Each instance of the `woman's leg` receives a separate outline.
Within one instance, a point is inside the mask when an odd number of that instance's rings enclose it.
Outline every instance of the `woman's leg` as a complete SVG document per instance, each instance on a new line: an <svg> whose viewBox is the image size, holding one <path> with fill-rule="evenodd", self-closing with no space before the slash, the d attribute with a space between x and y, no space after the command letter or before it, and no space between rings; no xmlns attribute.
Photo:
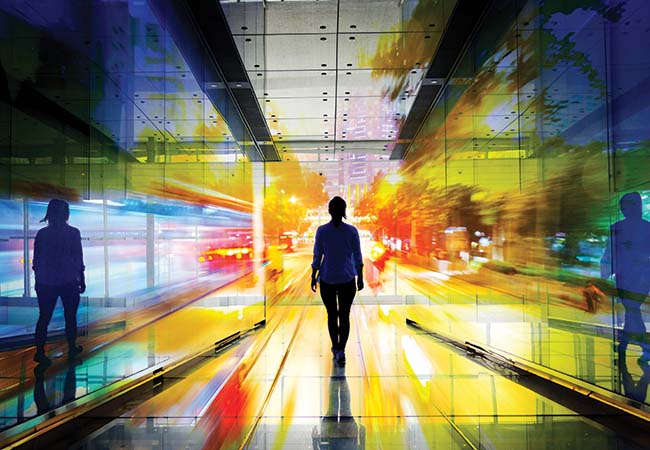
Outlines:
<svg viewBox="0 0 650 450"><path fill-rule="evenodd" d="M51 320L58 296L55 288L40 285L36 287L39 309L39 317L36 325L35 336L36 352L38 356L44 354L44 349L47 333L47 329Z"/></svg>
<svg viewBox="0 0 650 450"><path fill-rule="evenodd" d="M77 283L72 283L61 288L61 297L64 309L65 325L65 330L66 338L68 343L69 351L73 353L77 351L76 343L77 333L77 313L80 301L80 297L79 288Z"/></svg>
<svg viewBox="0 0 650 450"><path fill-rule="evenodd" d="M350 328L350 321L349 319L351 307L356 293L356 285L354 279L350 282L337 285L338 289L338 307L339 339L339 349L344 351L349 336Z"/></svg>
<svg viewBox="0 0 650 450"><path fill-rule="evenodd" d="M328 321L328 330L332 344L332 348L336 350L339 348L338 339L339 332L338 330L337 317L336 290L334 285L321 282L320 285L320 294L327 311Z"/></svg>

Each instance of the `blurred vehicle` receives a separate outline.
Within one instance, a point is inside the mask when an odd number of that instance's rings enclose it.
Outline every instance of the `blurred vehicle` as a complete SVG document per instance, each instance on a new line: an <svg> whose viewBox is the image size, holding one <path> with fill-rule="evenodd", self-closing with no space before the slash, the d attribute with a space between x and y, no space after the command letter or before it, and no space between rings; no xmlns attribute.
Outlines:
<svg viewBox="0 0 650 450"><path fill-rule="evenodd" d="M471 241L471 248L470 253L473 258L478 258L482 260L490 259L492 256L492 239L483 232L479 231L474 231L474 240Z"/></svg>
<svg viewBox="0 0 650 450"><path fill-rule="evenodd" d="M439 260L458 261L468 259L470 252L470 243L469 234L466 227L448 227L443 232L438 234L432 241L433 246L432 257Z"/></svg>
<svg viewBox="0 0 650 450"><path fill-rule="evenodd" d="M279 238L279 242L278 249L287 253L293 252L298 243L298 233L294 231L289 231L281 234Z"/></svg>
<svg viewBox="0 0 650 450"><path fill-rule="evenodd" d="M252 259L254 254L251 230L247 229L238 230L232 229L230 230L220 230L216 232L208 239L209 243L205 249L201 251L198 257L198 261L211 271L224 269L231 262L242 260L248 260Z"/></svg>

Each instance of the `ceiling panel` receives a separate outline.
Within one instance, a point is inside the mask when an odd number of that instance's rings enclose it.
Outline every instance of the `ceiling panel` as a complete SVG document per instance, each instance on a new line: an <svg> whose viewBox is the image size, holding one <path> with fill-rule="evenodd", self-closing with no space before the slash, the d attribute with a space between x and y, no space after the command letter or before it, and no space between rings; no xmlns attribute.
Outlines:
<svg viewBox="0 0 650 450"><path fill-rule="evenodd" d="M321 154L336 150L356 154L361 153L382 154L391 150L418 91L456 0L401 0L279 1L274 0L241 2L221 0L222 5L254 91L273 137L284 159L292 152L313 152ZM288 143L299 143L287 148Z"/></svg>

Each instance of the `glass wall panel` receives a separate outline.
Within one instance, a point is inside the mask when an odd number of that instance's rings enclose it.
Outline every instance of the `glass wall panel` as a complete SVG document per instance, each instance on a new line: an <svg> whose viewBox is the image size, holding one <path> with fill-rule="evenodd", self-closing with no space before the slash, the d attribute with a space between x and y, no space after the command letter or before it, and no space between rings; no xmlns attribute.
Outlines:
<svg viewBox="0 0 650 450"><path fill-rule="evenodd" d="M254 244L254 215L263 200L253 182L253 171L264 174L263 168L248 161L246 148L252 141L209 59L185 50L188 44L178 37L188 32L159 2L127 1L57 1L48 2L8 1L0 5L0 253L0 336L2 429L123 378L201 350L230 335L264 320L263 245ZM70 209L68 224L80 230L85 266L85 291L81 295L77 314L78 336L75 342L84 348L73 367L67 360L70 336L66 334L64 312L59 301L50 322L44 356L50 360L32 361L39 307L32 268L34 240L52 198L66 200ZM70 394L70 378L80 380Z"/></svg>
<svg viewBox="0 0 650 450"><path fill-rule="evenodd" d="M641 219L624 218L622 196L638 191L643 217L648 219L647 130L641 118L650 103L644 86L649 62L643 36L650 22L650 10L641 1L601 2L580 1L544 2L532 1L496 1L449 81L446 90L418 136L410 160L399 170L400 188L428 194L405 196L399 206L415 210L427 225L425 237L416 239L413 249L421 264L443 274L445 282L429 289L429 306L410 308L410 318L462 340L473 341L646 403L650 355L645 324L647 317L646 261L649 257ZM436 211L430 219L421 210Z"/></svg>

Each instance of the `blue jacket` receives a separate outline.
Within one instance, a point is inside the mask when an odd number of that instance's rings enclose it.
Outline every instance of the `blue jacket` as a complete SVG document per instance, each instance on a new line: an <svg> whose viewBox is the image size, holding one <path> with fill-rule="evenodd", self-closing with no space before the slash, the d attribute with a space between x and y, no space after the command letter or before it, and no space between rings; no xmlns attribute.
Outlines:
<svg viewBox="0 0 650 450"><path fill-rule="evenodd" d="M57 227L49 225L41 229L37 232L34 244L34 250L32 267L35 273L35 280L37 284L59 286L77 282L82 275L85 268L83 260L80 232L77 228L65 224Z"/></svg>
<svg viewBox="0 0 650 450"><path fill-rule="evenodd" d="M358 275L356 268L363 265L358 230L353 226L342 222L337 226L330 222L319 227L316 232L313 256L312 268L319 270L320 281L330 284L346 283L352 280Z"/></svg>

